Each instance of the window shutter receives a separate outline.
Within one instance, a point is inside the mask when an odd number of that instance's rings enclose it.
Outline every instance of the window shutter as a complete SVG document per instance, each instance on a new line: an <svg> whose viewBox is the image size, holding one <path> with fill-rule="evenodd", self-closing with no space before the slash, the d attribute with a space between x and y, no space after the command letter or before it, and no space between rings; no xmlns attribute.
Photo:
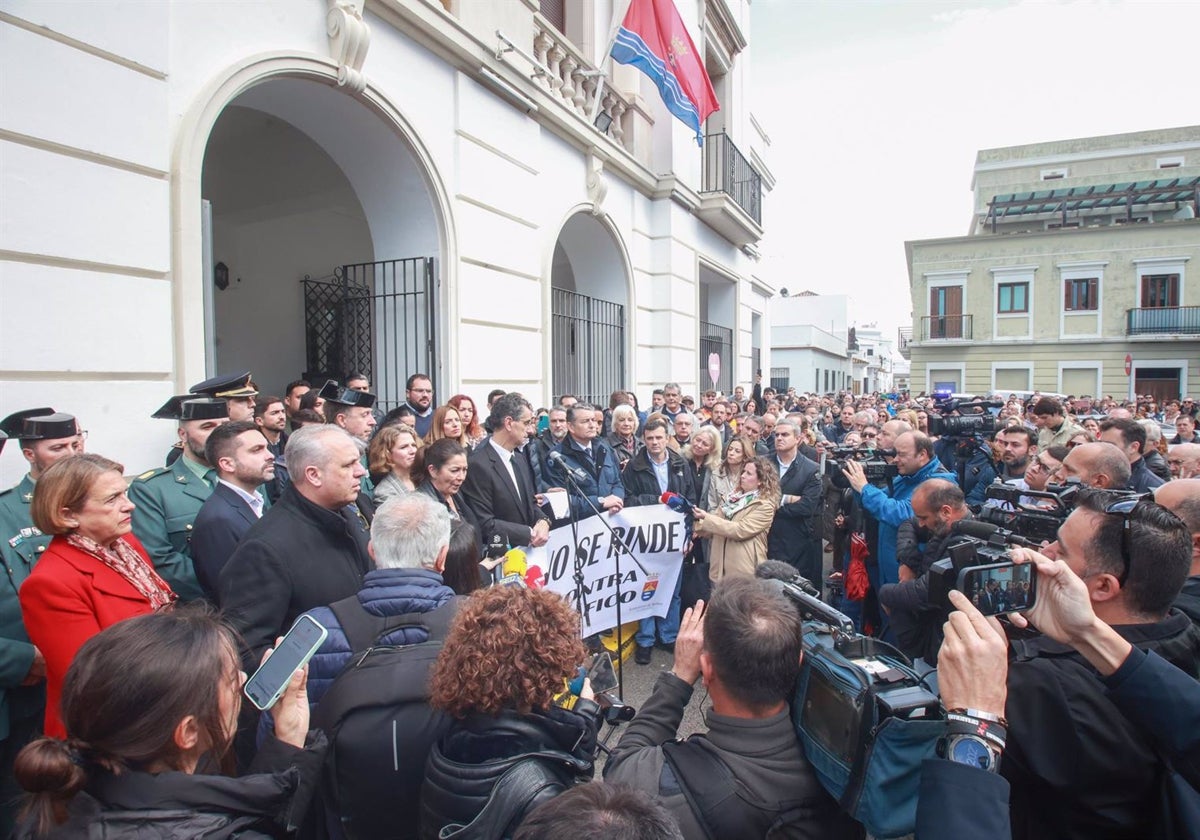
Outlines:
<svg viewBox="0 0 1200 840"><path fill-rule="evenodd" d="M540 11L543 17L561 33L565 33L565 0L540 0Z"/></svg>

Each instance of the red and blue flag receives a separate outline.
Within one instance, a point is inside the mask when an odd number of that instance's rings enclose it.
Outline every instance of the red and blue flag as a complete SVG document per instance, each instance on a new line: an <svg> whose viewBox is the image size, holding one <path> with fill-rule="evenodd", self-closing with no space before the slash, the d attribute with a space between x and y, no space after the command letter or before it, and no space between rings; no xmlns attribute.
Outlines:
<svg viewBox="0 0 1200 840"><path fill-rule="evenodd" d="M720 108L702 60L672 0L632 0L612 47L611 54L615 61L637 67L655 83L669 111L695 131L698 144L703 142L702 126L706 118Z"/></svg>

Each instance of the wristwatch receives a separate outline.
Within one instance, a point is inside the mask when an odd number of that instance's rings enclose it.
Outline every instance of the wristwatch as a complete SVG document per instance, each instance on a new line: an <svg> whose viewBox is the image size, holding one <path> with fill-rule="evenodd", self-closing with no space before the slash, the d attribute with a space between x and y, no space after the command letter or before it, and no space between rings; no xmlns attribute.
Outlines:
<svg viewBox="0 0 1200 840"><path fill-rule="evenodd" d="M938 757L958 763L964 764L993 773L998 772L1001 752L994 745L984 738L974 734L948 734L938 740L936 750Z"/></svg>

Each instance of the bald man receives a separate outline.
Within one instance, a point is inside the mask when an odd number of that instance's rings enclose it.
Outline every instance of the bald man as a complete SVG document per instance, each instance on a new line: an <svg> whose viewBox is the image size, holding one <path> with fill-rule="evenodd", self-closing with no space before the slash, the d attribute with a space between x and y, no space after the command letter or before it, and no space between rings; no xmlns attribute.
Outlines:
<svg viewBox="0 0 1200 840"><path fill-rule="evenodd" d="M1114 490L1127 490L1131 474L1130 464L1125 454L1120 448L1109 443L1096 442L1079 445L1070 450L1059 471L1061 477L1064 481L1077 477L1082 485L1099 489Z"/></svg>
<svg viewBox="0 0 1200 840"><path fill-rule="evenodd" d="M1184 522L1192 536L1192 557L1189 576L1173 605L1189 616L1194 624L1200 627L1200 478L1174 480L1159 487L1155 492L1155 501L1170 510Z"/></svg>
<svg viewBox="0 0 1200 840"><path fill-rule="evenodd" d="M1167 462L1173 479L1181 479L1200 478L1200 444L1188 443L1171 446L1167 458Z"/></svg>

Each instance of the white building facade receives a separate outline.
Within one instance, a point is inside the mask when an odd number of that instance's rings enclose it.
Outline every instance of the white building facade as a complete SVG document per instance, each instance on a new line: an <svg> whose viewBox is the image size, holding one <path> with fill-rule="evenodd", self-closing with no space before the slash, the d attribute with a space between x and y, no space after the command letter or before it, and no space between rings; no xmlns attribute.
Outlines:
<svg viewBox="0 0 1200 840"><path fill-rule="evenodd" d="M765 315L772 288L755 276L770 174L765 161L769 141L746 105L749 83L749 0L676 0L723 107L708 120L703 152L641 73L602 59L623 1L602 0L257 0L243 3L6 1L0 14L0 414L42 404L76 414L90 431L89 448L125 462L131 471L158 465L174 430L148 416L170 396L213 374L250 369L263 393L278 393L289 380L364 371L386 406L401 402L409 373L429 373L441 400L463 391L480 403L492 387L519 390L542 406L563 391L601 400L618 387L648 393L666 381L706 387L709 353L719 354L725 391L767 366ZM0 482L11 484L25 467L11 446L0 460Z"/></svg>
<svg viewBox="0 0 1200 840"><path fill-rule="evenodd" d="M782 390L792 386L800 393L828 393L851 388L854 381L852 360L848 352L849 297L844 295L819 295L809 291L790 296L775 298L771 303L770 315L771 321L771 384Z"/></svg>

